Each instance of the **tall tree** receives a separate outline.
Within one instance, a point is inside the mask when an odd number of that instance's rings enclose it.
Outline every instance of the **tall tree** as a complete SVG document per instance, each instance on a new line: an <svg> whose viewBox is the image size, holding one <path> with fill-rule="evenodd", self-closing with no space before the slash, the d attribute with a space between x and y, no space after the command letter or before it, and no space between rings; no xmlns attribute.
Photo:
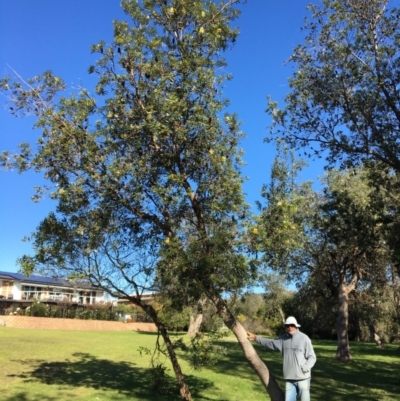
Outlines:
<svg viewBox="0 0 400 401"><path fill-rule="evenodd" d="M198 0L123 0L122 5L132 22L116 21L114 25L114 41L109 45L101 41L91 49L101 57L88 71L99 76L95 96L85 89L71 97L60 97L59 92L65 88L64 82L49 71L26 82L7 78L1 80L0 85L13 104L12 109L17 114L32 113L37 116L36 127L41 130L36 145L22 144L20 153L15 155L4 152L0 160L3 166L12 166L22 172L31 168L42 172L57 187L50 196L58 201L57 211L40 225L34 237L36 255L21 259L26 270L38 264L63 266L68 257L71 267L80 249L85 249L88 255L95 255L101 247L108 258L114 259L123 276L126 264L134 266L134 253L120 264L116 257L122 249L156 248L158 255L156 270L157 280L174 300L198 300L204 295L212 301L225 323L235 334L246 356L273 400L282 400L284 395L248 340L245 331L229 308L224 295L228 291L236 291L248 281L254 273L245 256L242 223L246 217L247 210L241 185L241 151L237 148L241 135L237 118L234 114L222 114L227 102L221 95L221 85L228 77L222 72L225 64L222 54L236 38L238 32L230 25L239 13L233 6L239 0L228 0L221 2ZM181 397L186 400L192 398L177 363L173 368L180 384ZM94 279L96 265L91 262L87 277ZM173 347L167 347L174 361ZM114 254L107 250L112 245Z"/></svg>
<svg viewBox="0 0 400 401"><path fill-rule="evenodd" d="M323 0L321 6L309 5L313 18L306 23L305 30L307 34L303 44L298 45L289 60L296 66L296 72L290 80L290 91L285 100L285 107L282 111L274 101L269 104L269 109L274 121L271 132L272 136L284 137L291 147L304 149L309 155L326 156L331 166L337 166L338 162L347 167L371 160L379 161L396 172L400 172L400 145L398 140L400 132L400 99L399 95L400 73L399 43L400 26L399 9L396 2L391 0Z"/></svg>
<svg viewBox="0 0 400 401"><path fill-rule="evenodd" d="M307 34L303 43L297 46L289 60L295 67L295 72L289 80L290 92L285 98L285 106L282 110L274 100L269 103L268 111L274 120L267 141L282 138L293 148L300 149L311 158L327 158L329 167L349 168L360 164L378 166L379 174L374 174L373 185L385 187L392 198L392 213L387 215L388 241L400 272L400 245L397 233L399 228L400 204L398 197L400 164L400 98L399 94L400 78L400 17L400 9L394 0L323 0L321 6L309 5L313 17L303 27Z"/></svg>
<svg viewBox="0 0 400 401"><path fill-rule="evenodd" d="M346 360L351 359L348 338L349 306L349 296L351 292L355 291L360 280L369 281L384 279L386 271L387 254L380 221L380 216L366 171L359 170L342 173L334 171L327 175L327 179L323 202L320 208L321 212L318 228L321 232L320 253L314 256L319 268L316 273L318 277L324 280L330 290L338 299L338 313L337 328L338 342L337 359Z"/></svg>
<svg viewBox="0 0 400 401"><path fill-rule="evenodd" d="M266 264L287 274L288 278L300 284L309 281L322 283L338 301L337 327L338 343L337 358L344 360L351 360L348 335L348 320L349 294L356 289L359 279L368 280L385 274L385 263L381 261L386 253L381 230L377 221L379 216L367 175L363 170L342 173L334 170L327 175L323 194L319 195L304 185L298 186L291 177L294 170L282 156L274 164L273 179L268 190L264 194L267 201L260 217L256 244L263 253Z"/></svg>

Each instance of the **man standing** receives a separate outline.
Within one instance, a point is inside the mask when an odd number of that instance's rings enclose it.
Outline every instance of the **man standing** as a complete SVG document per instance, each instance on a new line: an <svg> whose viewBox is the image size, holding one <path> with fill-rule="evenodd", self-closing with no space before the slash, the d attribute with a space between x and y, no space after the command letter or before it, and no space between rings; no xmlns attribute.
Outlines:
<svg viewBox="0 0 400 401"><path fill-rule="evenodd" d="M283 375L286 382L285 401L296 401L297 395L299 396L301 401L310 401L310 389L311 369L314 365L316 361L316 357L309 337L303 333L297 328L301 327L293 316L287 318L284 324L286 329L286 333L276 339L270 339L262 338L247 331L248 338L257 342L264 346L281 352L283 356Z"/></svg>

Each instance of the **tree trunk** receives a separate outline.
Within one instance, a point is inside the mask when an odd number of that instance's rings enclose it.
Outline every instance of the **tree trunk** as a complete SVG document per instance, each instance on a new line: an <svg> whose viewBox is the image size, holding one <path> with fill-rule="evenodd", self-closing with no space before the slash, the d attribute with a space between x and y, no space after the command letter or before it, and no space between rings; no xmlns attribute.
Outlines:
<svg viewBox="0 0 400 401"><path fill-rule="evenodd" d="M246 331L244 328L228 310L225 302L220 298L214 299L214 303L220 316L221 316L225 324L233 333L237 339L247 360L256 373L266 389L271 401L284 401L285 397L284 393L279 386L275 379L270 373L266 365L256 352L250 341L248 340Z"/></svg>
<svg viewBox="0 0 400 401"><path fill-rule="evenodd" d="M190 316L190 324L188 330L188 335L192 336L196 335L199 331L201 324L203 320L203 315L202 313L198 313L194 318L194 316Z"/></svg>
<svg viewBox="0 0 400 401"><path fill-rule="evenodd" d="M203 307L207 299L203 297L198 300L197 305L197 310L196 317L192 316L190 318L190 323L188 331L188 335L193 336L195 335L199 332L201 324L203 320Z"/></svg>
<svg viewBox="0 0 400 401"><path fill-rule="evenodd" d="M344 282L338 287L338 306L339 306L337 322L337 327L338 345L336 353L336 358L343 361L347 361L351 360L350 348L349 344L348 333L348 301L349 291Z"/></svg>
<svg viewBox="0 0 400 401"><path fill-rule="evenodd" d="M369 319L367 322L368 327L370 332L370 336L371 340L375 342L378 347L381 348L385 347L385 341L384 336L376 323L373 319Z"/></svg>
<svg viewBox="0 0 400 401"><path fill-rule="evenodd" d="M281 307L278 307L278 312L281 318L282 322L282 325L285 321L285 315Z"/></svg>
<svg viewBox="0 0 400 401"><path fill-rule="evenodd" d="M376 344L379 348L385 347L384 346L384 344L380 336L375 332L373 337Z"/></svg>
<svg viewBox="0 0 400 401"><path fill-rule="evenodd" d="M167 331L163 325L157 326L163 338L167 348L168 352L178 384L180 393L181 399L187 401L191 401L191 394L188 386L186 382L178 361L173 345L170 339Z"/></svg>
<svg viewBox="0 0 400 401"><path fill-rule="evenodd" d="M182 400L187 401L191 401L191 394L188 386L186 382L179 363L172 343L167 330L163 323L158 319L157 313L151 305L141 304L141 302L138 306L142 307L145 312L149 315L157 327L162 337L167 348L168 353L175 375L178 384L180 395Z"/></svg>
<svg viewBox="0 0 400 401"><path fill-rule="evenodd" d="M354 341L358 342L362 341L362 335L361 326L361 322L359 317L356 317L355 323L356 327L356 333Z"/></svg>

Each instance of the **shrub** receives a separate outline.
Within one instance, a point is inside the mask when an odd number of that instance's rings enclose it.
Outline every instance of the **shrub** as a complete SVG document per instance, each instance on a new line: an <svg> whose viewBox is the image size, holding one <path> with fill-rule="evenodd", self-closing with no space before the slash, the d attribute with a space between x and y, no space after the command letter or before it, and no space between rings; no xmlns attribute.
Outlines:
<svg viewBox="0 0 400 401"><path fill-rule="evenodd" d="M45 317L49 316L49 310L48 306L35 300L35 301L31 306L26 309L25 314L29 316L40 317Z"/></svg>

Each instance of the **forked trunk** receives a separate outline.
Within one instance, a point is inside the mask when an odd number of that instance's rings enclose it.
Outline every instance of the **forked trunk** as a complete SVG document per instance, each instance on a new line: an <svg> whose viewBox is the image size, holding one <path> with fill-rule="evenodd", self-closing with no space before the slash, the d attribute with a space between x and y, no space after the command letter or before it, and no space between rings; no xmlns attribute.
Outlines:
<svg viewBox="0 0 400 401"><path fill-rule="evenodd" d="M216 299L214 302L217 308L218 313L222 318L225 324L233 333L237 339L247 360L256 373L266 389L271 401L285 401L285 396L275 379L270 373L266 365L258 355L251 343L247 337L247 334L245 329L227 309L225 302L221 299Z"/></svg>
<svg viewBox="0 0 400 401"><path fill-rule="evenodd" d="M352 359L350 352L350 349L348 335L348 301L349 291L343 282L338 289L338 304L339 308L338 310L337 327L338 345L336 353L336 358L346 362Z"/></svg>
<svg viewBox="0 0 400 401"><path fill-rule="evenodd" d="M188 386L186 382L180 366L172 343L167 330L163 323L159 320L156 312L152 306L148 305L141 305L145 311L151 318L157 327L162 337L167 348L168 353L175 375L178 384L180 395L182 400L187 401L191 401L191 394Z"/></svg>

